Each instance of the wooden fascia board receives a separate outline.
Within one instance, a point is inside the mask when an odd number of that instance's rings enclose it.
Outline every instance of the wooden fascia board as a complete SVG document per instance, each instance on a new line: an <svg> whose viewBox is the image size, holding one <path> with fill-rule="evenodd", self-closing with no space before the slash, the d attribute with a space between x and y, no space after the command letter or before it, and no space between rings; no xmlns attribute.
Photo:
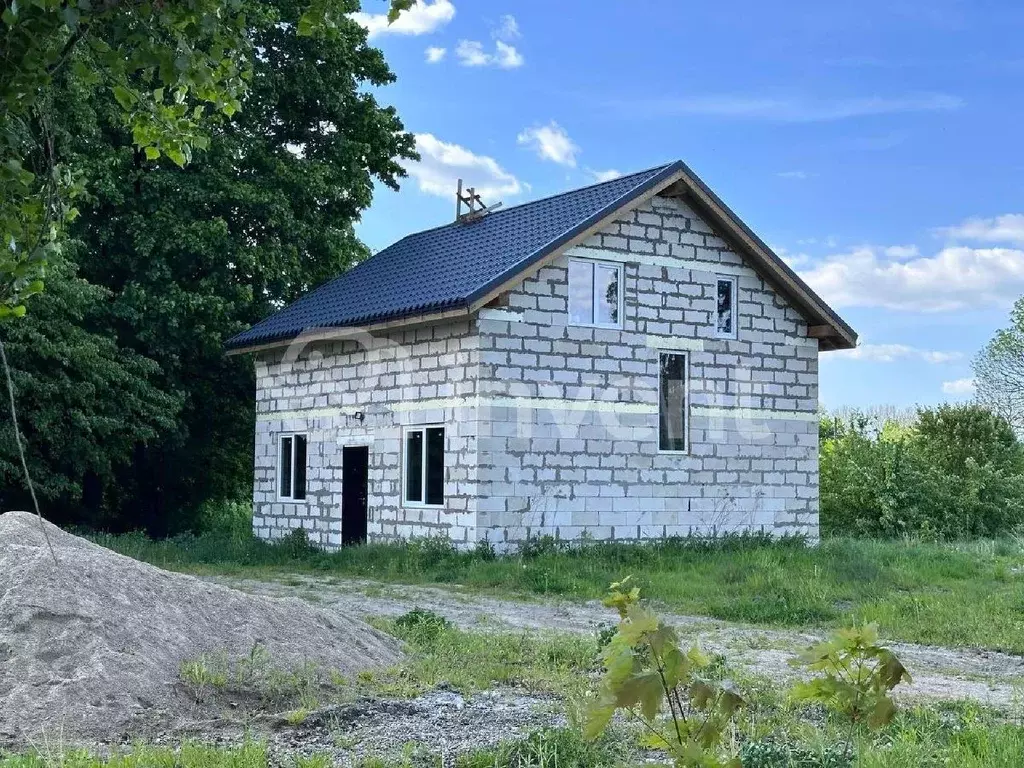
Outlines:
<svg viewBox="0 0 1024 768"><path fill-rule="evenodd" d="M766 251L764 247L735 222L735 215L724 209L721 204L705 191L702 184L687 174L682 172L682 181L686 189L686 194L712 214L717 224L725 230L730 238L736 242L769 273L771 281L782 287L783 291L811 310L828 323L834 335L851 348L856 346L856 336L851 336L841 325L829 322L829 317L834 313L824 305L822 301L809 294L805 288L777 264L778 257Z"/></svg>

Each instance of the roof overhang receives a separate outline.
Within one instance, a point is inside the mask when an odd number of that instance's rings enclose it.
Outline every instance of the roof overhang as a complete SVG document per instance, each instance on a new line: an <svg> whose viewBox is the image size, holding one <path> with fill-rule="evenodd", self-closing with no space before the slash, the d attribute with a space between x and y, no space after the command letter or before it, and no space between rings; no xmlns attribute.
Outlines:
<svg viewBox="0 0 1024 768"><path fill-rule="evenodd" d="M350 326L310 328L297 335L229 349L224 353L229 356L286 348L297 344L304 345L312 343L342 341L360 339L375 333L384 333L392 330L413 328L445 321L456 321L460 319L467 319L473 314L468 306L460 308L435 312L409 315L369 324Z"/></svg>
<svg viewBox="0 0 1024 768"><path fill-rule="evenodd" d="M471 316L499 296L538 271L569 249L581 244L626 212L636 208L657 195L683 198L732 246L747 257L750 264L763 278L794 303L808 321L808 336L817 339L820 351L855 348L858 335L683 162L679 161L668 166L642 186L616 201L488 282L467 298L464 306L433 312L398 317L359 327L360 332L379 332ZM286 347L299 341L303 342L352 339L353 327L339 327L310 329L296 336L228 349L227 354L234 355Z"/></svg>
<svg viewBox="0 0 1024 768"><path fill-rule="evenodd" d="M748 258L756 271L800 309L808 321L808 337L817 338L821 351L855 348L857 343L858 334L830 307L699 178L685 167L680 178L662 189L661 195L683 197L716 231Z"/></svg>

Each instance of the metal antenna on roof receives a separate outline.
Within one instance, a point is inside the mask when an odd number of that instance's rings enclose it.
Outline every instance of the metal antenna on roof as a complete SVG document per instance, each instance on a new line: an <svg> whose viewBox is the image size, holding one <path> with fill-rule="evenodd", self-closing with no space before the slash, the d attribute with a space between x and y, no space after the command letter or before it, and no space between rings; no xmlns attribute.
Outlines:
<svg viewBox="0 0 1024 768"><path fill-rule="evenodd" d="M466 188L464 194L463 181L460 177L458 181L457 199L456 222L472 222L501 207L503 203L499 202L491 206L486 206L473 187ZM463 212L463 205L467 210Z"/></svg>

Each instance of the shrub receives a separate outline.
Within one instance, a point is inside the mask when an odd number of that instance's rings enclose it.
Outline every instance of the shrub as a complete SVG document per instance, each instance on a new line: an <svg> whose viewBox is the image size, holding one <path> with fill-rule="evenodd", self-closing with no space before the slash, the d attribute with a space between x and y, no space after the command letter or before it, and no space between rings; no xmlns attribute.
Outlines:
<svg viewBox="0 0 1024 768"><path fill-rule="evenodd" d="M417 607L396 618L394 624L400 635L406 638L414 637L421 642L429 643L433 641L446 630L450 629L453 625L446 618L431 610Z"/></svg>
<svg viewBox="0 0 1024 768"><path fill-rule="evenodd" d="M644 726L644 744L665 752L678 768L738 768L739 763L726 741L726 735L735 714L746 702L729 682L714 683L708 673L714 662L695 647L683 652L677 633L640 602L640 591L628 579L612 585L604 604L617 610L620 618L616 634L600 653L605 672L597 699L588 714L584 735L593 740L604 732L617 710Z"/></svg>
<svg viewBox="0 0 1024 768"><path fill-rule="evenodd" d="M834 418L823 420L820 432L821 523L823 535L861 535L881 537L916 536L943 539L1002 535L1024 523L1024 451L1006 422L977 405L961 405L919 410L916 422L908 426L891 422L878 425L856 414L845 420Z"/></svg>
<svg viewBox="0 0 1024 768"><path fill-rule="evenodd" d="M226 536L238 540L247 540L253 536L252 521L253 513L251 501L225 500L212 500L206 502L199 508L197 516L199 530L204 533Z"/></svg>
<svg viewBox="0 0 1024 768"><path fill-rule="evenodd" d="M811 679L796 683L791 692L792 699L801 702L813 702L824 706L827 710L844 718L850 723L850 731L844 750L847 755L852 746L853 729L862 726L877 730L889 725L897 712L896 705L891 696L891 691L903 682L912 683L910 674L896 655L890 649L880 645L877 626L869 623L865 626L839 630L830 639L814 644L801 653L792 663L816 674Z"/></svg>

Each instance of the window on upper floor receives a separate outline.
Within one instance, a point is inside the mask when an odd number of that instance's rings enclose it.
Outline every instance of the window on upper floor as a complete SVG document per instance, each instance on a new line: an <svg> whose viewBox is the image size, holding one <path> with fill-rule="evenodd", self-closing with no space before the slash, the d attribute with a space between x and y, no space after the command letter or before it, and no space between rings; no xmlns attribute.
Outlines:
<svg viewBox="0 0 1024 768"><path fill-rule="evenodd" d="M437 426L406 428L404 436L403 500L406 506L420 506L439 507L444 505L444 454L445 432L444 427Z"/></svg>
<svg viewBox="0 0 1024 768"><path fill-rule="evenodd" d="M569 322L574 325L588 325L613 328L622 328L623 300L623 269L621 264L577 259L570 259L568 271L569 293Z"/></svg>
<svg viewBox="0 0 1024 768"><path fill-rule="evenodd" d="M659 450L665 452L688 452L688 365L687 356L683 353L664 353L660 354L659 399Z"/></svg>
<svg viewBox="0 0 1024 768"><path fill-rule="evenodd" d="M718 276L717 281L717 302L716 325L716 335L725 338L737 338L737 319L736 315L737 301L737 277L728 277Z"/></svg>
<svg viewBox="0 0 1024 768"><path fill-rule="evenodd" d="M307 438L305 434L294 433L280 436L279 447L278 480L279 498L289 500L304 500L306 496L307 452Z"/></svg>

